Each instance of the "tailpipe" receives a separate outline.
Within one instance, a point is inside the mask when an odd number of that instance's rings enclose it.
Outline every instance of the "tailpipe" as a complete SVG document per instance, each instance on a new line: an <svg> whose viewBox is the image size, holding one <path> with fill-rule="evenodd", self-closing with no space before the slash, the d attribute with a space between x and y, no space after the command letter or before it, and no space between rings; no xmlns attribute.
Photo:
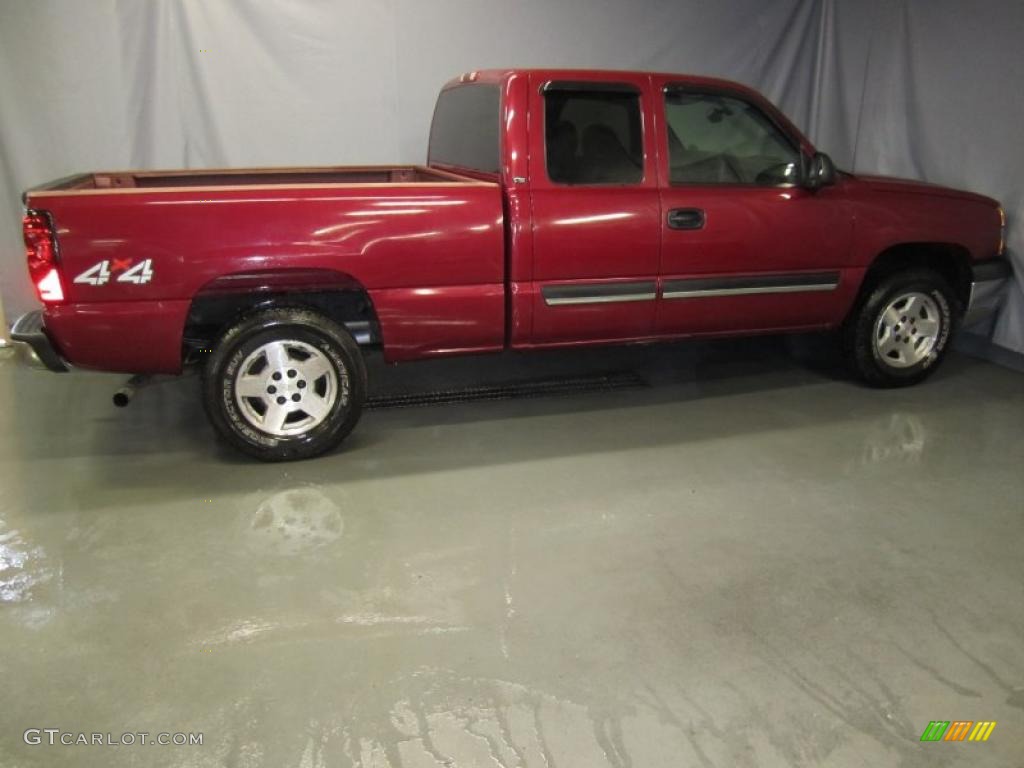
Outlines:
<svg viewBox="0 0 1024 768"><path fill-rule="evenodd" d="M138 389L145 385L151 378L147 375L138 374L129 378L122 387L115 392L112 399L113 403L116 407L123 408L130 404L134 397Z"/></svg>

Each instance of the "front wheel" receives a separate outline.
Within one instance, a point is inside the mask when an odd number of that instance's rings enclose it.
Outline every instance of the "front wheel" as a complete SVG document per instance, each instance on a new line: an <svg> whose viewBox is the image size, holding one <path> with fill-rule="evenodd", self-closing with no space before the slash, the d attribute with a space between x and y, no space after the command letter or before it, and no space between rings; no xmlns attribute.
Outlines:
<svg viewBox="0 0 1024 768"><path fill-rule="evenodd" d="M279 461L309 458L336 447L351 431L361 415L366 389L366 372L358 346L344 327L315 312L302 309L281 308L263 311L243 319L223 334L207 364L203 382L204 405L212 425L225 440L239 450L264 461Z"/></svg>
<svg viewBox="0 0 1024 768"><path fill-rule="evenodd" d="M958 318L958 307L955 295L943 278L929 269L910 269L889 276L877 284L851 314L844 329L847 356L856 373L868 384L881 387L907 386L921 381L933 372L944 357Z"/></svg>

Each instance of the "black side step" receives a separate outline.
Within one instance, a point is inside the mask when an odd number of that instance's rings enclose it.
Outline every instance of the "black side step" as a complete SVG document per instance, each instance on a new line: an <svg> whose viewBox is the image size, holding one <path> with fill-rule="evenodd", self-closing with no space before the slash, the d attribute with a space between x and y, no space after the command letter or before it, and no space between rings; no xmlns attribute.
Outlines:
<svg viewBox="0 0 1024 768"><path fill-rule="evenodd" d="M367 409L380 409L449 404L479 401L493 401L603 392L647 386L646 382L634 372L616 372L611 373L572 377L564 377L449 390L440 390L407 394L386 395L369 398L366 404Z"/></svg>

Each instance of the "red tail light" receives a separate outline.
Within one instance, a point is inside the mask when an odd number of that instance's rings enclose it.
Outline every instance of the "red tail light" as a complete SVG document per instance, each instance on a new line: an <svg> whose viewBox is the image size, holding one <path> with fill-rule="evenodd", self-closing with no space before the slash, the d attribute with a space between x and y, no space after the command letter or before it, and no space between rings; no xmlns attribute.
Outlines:
<svg viewBox="0 0 1024 768"><path fill-rule="evenodd" d="M30 211L23 217L23 236L26 249L26 256L30 278L35 286L40 300L46 303L58 303L64 301L64 295L56 257L57 248L51 220L48 214L36 211Z"/></svg>

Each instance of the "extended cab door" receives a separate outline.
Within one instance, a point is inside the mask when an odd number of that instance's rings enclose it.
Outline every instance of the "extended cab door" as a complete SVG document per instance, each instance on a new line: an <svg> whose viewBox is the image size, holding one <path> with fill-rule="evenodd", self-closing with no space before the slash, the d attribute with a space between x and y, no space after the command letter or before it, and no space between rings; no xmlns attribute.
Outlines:
<svg viewBox="0 0 1024 768"><path fill-rule="evenodd" d="M674 83L667 78L655 78L659 148L663 178L661 228L662 235L661 294L656 322L659 335L753 331L827 325L836 322L857 282L843 279L853 220L837 188L809 191L797 186L801 149L798 138L785 130L767 105L744 92Z"/></svg>
<svg viewBox="0 0 1024 768"><path fill-rule="evenodd" d="M529 289L534 306L529 344L587 342L650 337L653 332L660 244L660 213L651 111L652 106L649 77L616 74L610 79L567 72L566 78L532 76L530 86L530 176L533 242L532 276L527 285L515 285L514 290Z"/></svg>

